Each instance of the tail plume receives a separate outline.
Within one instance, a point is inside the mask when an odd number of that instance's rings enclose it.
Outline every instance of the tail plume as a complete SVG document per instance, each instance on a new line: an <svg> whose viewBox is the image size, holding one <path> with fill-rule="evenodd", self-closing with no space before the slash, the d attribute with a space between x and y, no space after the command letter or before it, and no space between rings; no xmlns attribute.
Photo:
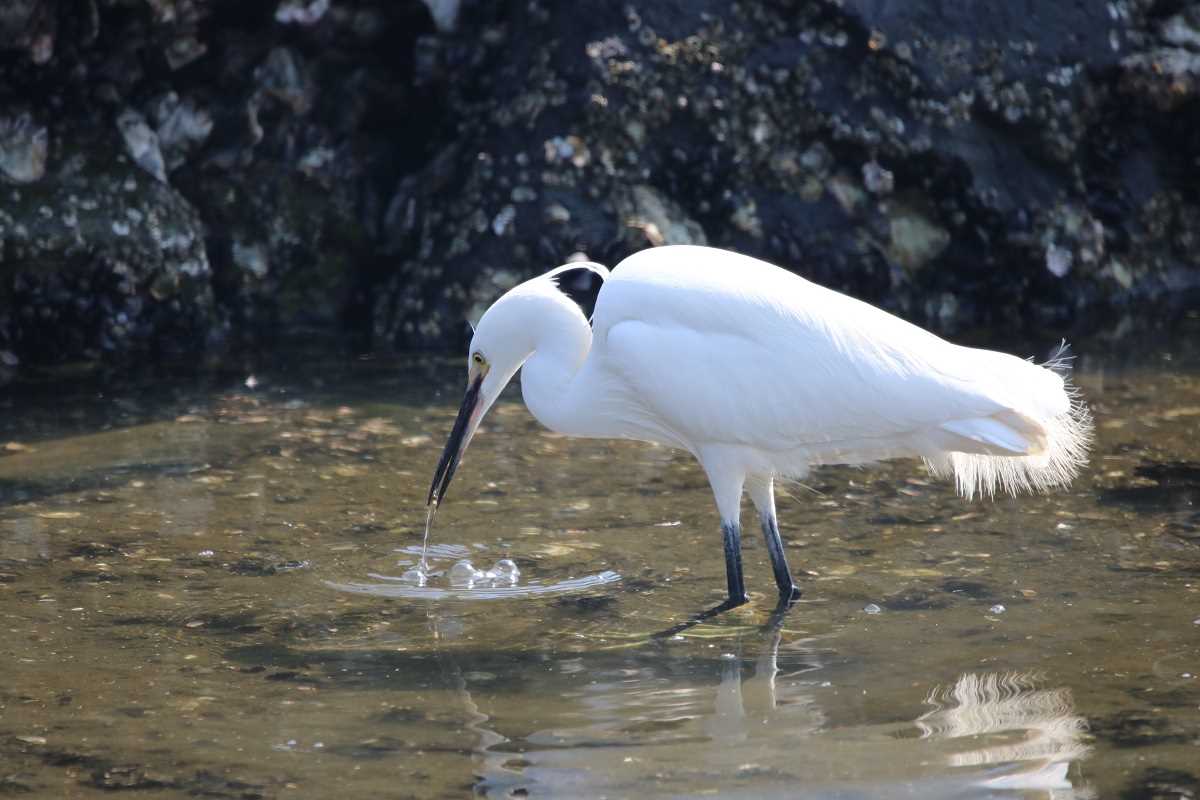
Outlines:
<svg viewBox="0 0 1200 800"><path fill-rule="evenodd" d="M1090 411L1081 398L1078 389L1070 380L1071 355L1064 341L1047 362L1041 365L1061 377L1067 401L1062 411L1048 416L1039 416L1035 421L1041 432L1035 451L1027 455L999 455L949 451L925 458L926 465L935 475L954 478L959 493L968 499L978 496L994 497L997 491L1014 495L1026 492L1035 493L1068 485L1087 462L1087 455L1093 439L1093 421Z"/></svg>

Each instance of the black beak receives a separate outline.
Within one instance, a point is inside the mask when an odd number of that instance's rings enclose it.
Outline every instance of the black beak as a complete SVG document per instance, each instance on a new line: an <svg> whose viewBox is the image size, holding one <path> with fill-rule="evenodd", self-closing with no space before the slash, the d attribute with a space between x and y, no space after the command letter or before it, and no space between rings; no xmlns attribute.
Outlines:
<svg viewBox="0 0 1200 800"><path fill-rule="evenodd" d="M438 464L430 488L426 504L438 507L444 499L446 491L474 432L478 420L475 415L480 403L480 395L483 378L481 373L469 385L446 445Z"/></svg>

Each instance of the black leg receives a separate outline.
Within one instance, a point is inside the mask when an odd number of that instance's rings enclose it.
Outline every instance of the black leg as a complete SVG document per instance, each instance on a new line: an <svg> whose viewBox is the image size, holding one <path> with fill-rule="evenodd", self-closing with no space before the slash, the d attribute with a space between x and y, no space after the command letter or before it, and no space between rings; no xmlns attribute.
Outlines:
<svg viewBox="0 0 1200 800"><path fill-rule="evenodd" d="M761 520L765 541L770 555L774 576L779 592L781 603L788 603L800 597L800 591L793 581L786 559L783 544L774 515L763 514Z"/></svg>
<svg viewBox="0 0 1200 800"><path fill-rule="evenodd" d="M722 522L726 567L728 596L727 607L733 607L747 602L745 591L742 565L740 524L736 522Z"/></svg>
<svg viewBox="0 0 1200 800"><path fill-rule="evenodd" d="M745 604L746 600L743 595L743 599L736 601L731 597L718 605L695 614L686 621L651 635L650 639L657 640L668 639L719 615L724 612ZM781 595L776 606L770 615L767 622L762 626L762 631L775 635L774 648L778 647L778 639L784 618L799 594L797 589L795 594L785 597Z"/></svg>

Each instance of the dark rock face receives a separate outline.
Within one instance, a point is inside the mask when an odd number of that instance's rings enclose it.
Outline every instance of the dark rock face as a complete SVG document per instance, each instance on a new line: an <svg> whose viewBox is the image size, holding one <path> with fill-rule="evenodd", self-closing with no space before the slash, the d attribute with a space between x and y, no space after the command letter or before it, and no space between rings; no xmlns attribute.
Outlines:
<svg viewBox="0 0 1200 800"><path fill-rule="evenodd" d="M974 4L848 0L840 2L621 2L285 0L271 6L216 0L13 0L0 13L0 371L64 358L194 351L307 326L349 329L361 347L457 346L471 317L503 290L580 252L611 266L635 249L671 242L707 243L758 255L936 328L1039 323L1057 328L1200 287L1200 5L1177 2Z"/></svg>

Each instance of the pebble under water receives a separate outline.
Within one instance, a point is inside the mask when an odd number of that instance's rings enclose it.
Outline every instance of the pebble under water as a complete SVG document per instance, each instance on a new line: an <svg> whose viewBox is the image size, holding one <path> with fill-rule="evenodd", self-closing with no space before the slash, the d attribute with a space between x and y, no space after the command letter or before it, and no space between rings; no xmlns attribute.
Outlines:
<svg viewBox="0 0 1200 800"><path fill-rule="evenodd" d="M4 679L0 692L0 794L110 798L125 790L141 798L374 796L483 797L1007 798L1190 797L1200 792L1200 466L1200 358L1176 351L1123 363L1114 354L1079 345L1079 382L1097 418L1097 441L1090 466L1071 489L1047 496L967 503L914 463L818 470L778 505L782 534L804 595L793 608L776 614L768 555L747 514L744 540L749 605L698 622L693 617L724 598L724 565L716 514L703 472L685 455L636 443L569 440L540 430L513 392L500 399L475 439L422 560L426 491L461 389L460 363L314 362L311 369L206 381L20 387L0 397L0 604Z"/></svg>

